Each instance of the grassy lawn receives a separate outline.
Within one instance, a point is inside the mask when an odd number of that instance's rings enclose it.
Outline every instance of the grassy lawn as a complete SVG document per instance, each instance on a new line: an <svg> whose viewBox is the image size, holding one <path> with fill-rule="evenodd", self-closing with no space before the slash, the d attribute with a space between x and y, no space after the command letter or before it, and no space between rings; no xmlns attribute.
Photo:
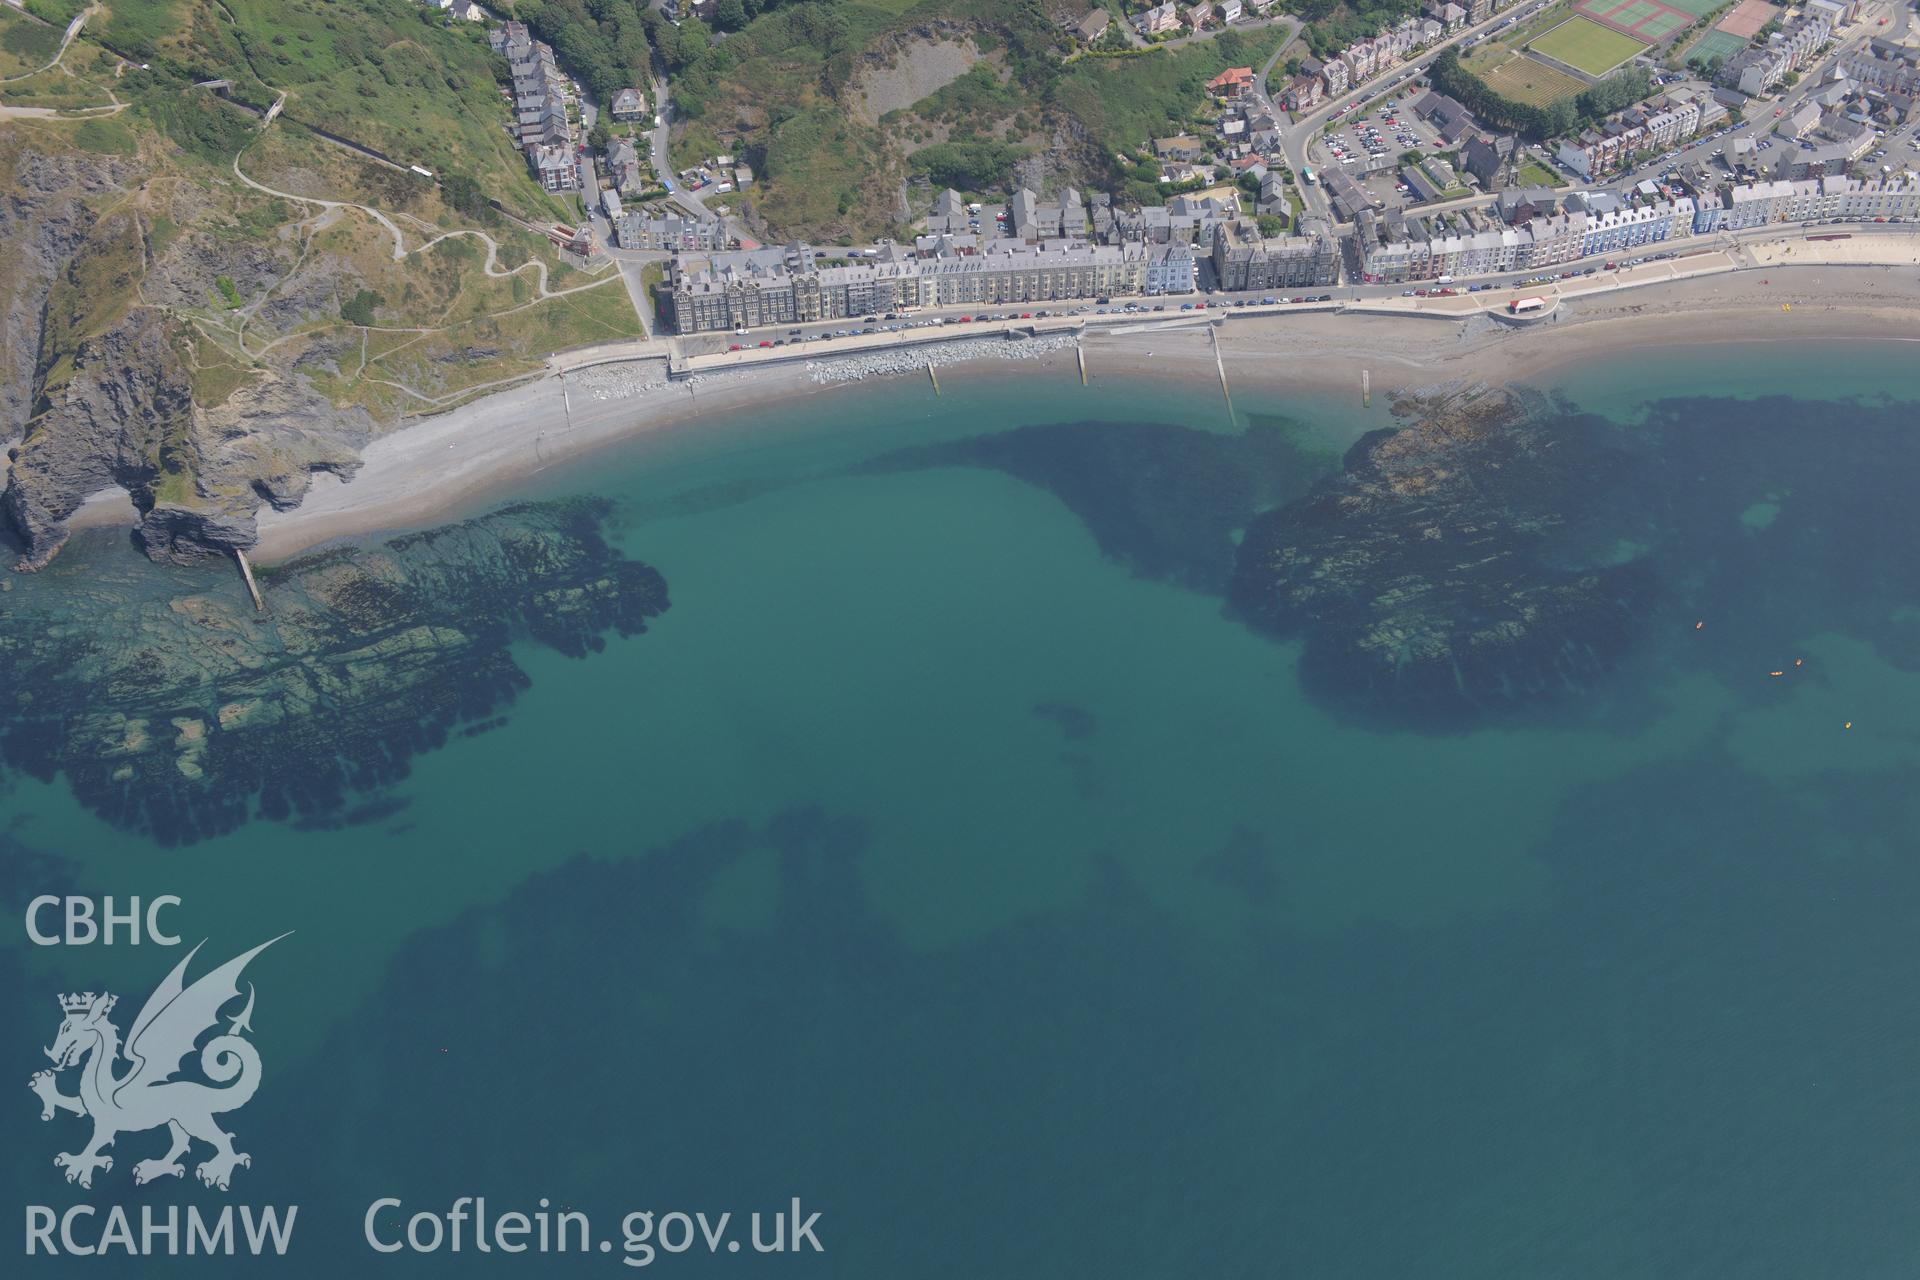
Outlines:
<svg viewBox="0 0 1920 1280"><path fill-rule="evenodd" d="M1536 161L1529 160L1521 166L1518 172L1518 179L1521 184L1531 186L1559 186L1566 180L1562 176L1548 169Z"/></svg>
<svg viewBox="0 0 1920 1280"><path fill-rule="evenodd" d="M1503 62L1480 64L1472 68L1496 93L1511 100L1542 106L1577 96L1587 86L1579 78L1522 54L1510 54Z"/></svg>
<svg viewBox="0 0 1920 1280"><path fill-rule="evenodd" d="M1594 76L1600 76L1647 47L1641 41L1601 25L1584 16L1574 16L1533 40L1530 48Z"/></svg>

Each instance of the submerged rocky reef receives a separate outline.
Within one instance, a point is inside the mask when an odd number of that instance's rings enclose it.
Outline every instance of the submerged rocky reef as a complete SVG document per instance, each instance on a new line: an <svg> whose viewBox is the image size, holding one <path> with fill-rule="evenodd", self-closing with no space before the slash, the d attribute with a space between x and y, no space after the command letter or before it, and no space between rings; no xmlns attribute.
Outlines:
<svg viewBox="0 0 1920 1280"><path fill-rule="evenodd" d="M1235 617L1276 638L1305 640L1303 673L1315 693L1353 713L1423 727L1452 727L1591 686L1624 660L1657 588L1649 560L1606 496L1628 480L1646 481L1649 468L1612 423L1536 393L1478 385L1444 387L1404 397L1394 407L1403 425L1367 434L1335 469L1283 418L1256 418L1237 436L1166 423L1093 421L1020 427L1001 433L894 452L877 467L972 465L1000 470L1050 491L1081 518L1107 555L1136 573L1226 599Z"/></svg>
<svg viewBox="0 0 1920 1280"><path fill-rule="evenodd" d="M1417 720L1512 706L1590 686L1624 658L1656 583L1643 555L1608 562L1606 544L1586 536L1583 521L1633 464L1604 423L1529 393L1476 386L1411 398L1395 406L1406 426L1369 433L1350 450L1340 472L1321 481L1308 496L1255 518L1242 541L1228 598L1241 618L1272 635L1305 637L1304 675L1317 692Z"/></svg>
<svg viewBox="0 0 1920 1280"><path fill-rule="evenodd" d="M483 724L529 683L508 646L525 638L577 657L603 647L605 634L638 635L669 606L666 582L655 569L621 555L603 537L609 503L582 499L511 506L480 518L375 544L312 554L261 574L269 611L257 614L232 569L161 570L145 563L59 564L34 578L11 580L0 594L0 764L46 780L63 773L81 804L117 825L174 845L230 831L256 816L316 825L393 812L393 803L367 795L406 776L412 756L441 745L451 733Z"/></svg>

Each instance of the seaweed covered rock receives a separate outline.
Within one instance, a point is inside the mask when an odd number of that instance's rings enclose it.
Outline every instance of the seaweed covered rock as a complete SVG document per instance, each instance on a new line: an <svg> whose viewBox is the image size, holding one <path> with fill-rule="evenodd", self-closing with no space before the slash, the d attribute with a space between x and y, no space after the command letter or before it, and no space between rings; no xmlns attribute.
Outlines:
<svg viewBox="0 0 1920 1280"><path fill-rule="evenodd" d="M529 638L574 656L602 648L605 634L636 635L669 606L666 583L654 569L620 555L602 537L606 503L586 500L513 506L478 519L377 544L313 554L262 574L269 612L257 615L231 568L156 570L150 565L58 564L0 594L0 762L47 780L63 772L81 803L110 821L167 843L183 843L234 829L254 816L324 825L392 809L373 793L405 776L412 757L491 717L529 683L508 646Z"/></svg>
<svg viewBox="0 0 1920 1280"><path fill-rule="evenodd" d="M1408 425L1367 434L1349 452L1342 472L1319 483L1312 492L1253 521L1240 547L1229 599L1242 618L1273 635L1305 637L1303 673L1316 693L1399 720L1445 724L1587 686L1617 665L1632 642L1654 579L1644 559L1609 556L1581 528L1632 463L1609 442L1607 424L1527 393L1471 387L1396 405Z"/></svg>

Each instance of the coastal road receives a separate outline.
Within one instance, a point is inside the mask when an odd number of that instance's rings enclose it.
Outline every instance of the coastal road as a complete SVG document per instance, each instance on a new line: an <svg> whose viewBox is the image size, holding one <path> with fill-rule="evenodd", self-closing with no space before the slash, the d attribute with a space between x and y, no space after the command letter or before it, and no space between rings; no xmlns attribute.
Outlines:
<svg viewBox="0 0 1920 1280"><path fill-rule="evenodd" d="M686 212L704 221L715 217L695 192L687 191L671 167L669 140L673 116L667 81L662 77L652 83L658 123L649 133L649 156L656 178L668 191L672 200Z"/></svg>
<svg viewBox="0 0 1920 1280"><path fill-rule="evenodd" d="M1776 225L1711 236L1694 236L1556 264L1552 271L1493 277L1455 286L1451 296L1433 296L1431 283L1319 286L1290 293L1282 290L1145 297L1106 307L1074 302L986 310L960 307L924 310L898 320L880 316L789 326L767 326L744 333L703 333L675 338L670 341L682 357L736 355L740 364L791 357L794 346L823 356L853 350L888 350L938 337L960 338L1012 328L1041 331L1157 321L1213 319L1228 316L1292 313L1305 307L1347 306L1458 318L1501 308L1516 295L1579 296L1687 275L1752 268L1794 253L1807 261L1854 260L1864 251L1871 260L1891 265L1920 264L1920 224L1841 223ZM1848 233L1855 238L1838 242L1809 241L1808 235Z"/></svg>
<svg viewBox="0 0 1920 1280"><path fill-rule="evenodd" d="M1294 28L1286 34L1286 39L1278 50L1273 50L1273 58L1269 58L1254 75L1254 96L1265 109L1277 117L1282 114L1278 107L1273 106L1273 90L1267 87L1267 77L1271 77L1273 70L1300 36L1300 21L1296 19L1285 19L1294 24Z"/></svg>
<svg viewBox="0 0 1920 1280"><path fill-rule="evenodd" d="M1277 120L1283 116L1274 103L1270 92L1269 81L1273 69L1296 43L1302 26L1297 20L1287 19L1293 26L1286 39L1256 72L1252 93L1258 104Z"/></svg>

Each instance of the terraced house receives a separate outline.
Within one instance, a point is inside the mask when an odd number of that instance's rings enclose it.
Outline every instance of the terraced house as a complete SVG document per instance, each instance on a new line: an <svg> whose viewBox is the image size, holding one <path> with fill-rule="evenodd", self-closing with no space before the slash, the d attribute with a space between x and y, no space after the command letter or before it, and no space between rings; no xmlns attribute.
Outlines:
<svg viewBox="0 0 1920 1280"><path fill-rule="evenodd" d="M1767 92L1781 83L1787 75L1800 69L1816 51L1831 39L1832 27L1825 14L1815 12L1803 15L1772 36L1767 43L1745 50L1728 60L1721 69L1720 82L1750 96Z"/></svg>
<svg viewBox="0 0 1920 1280"><path fill-rule="evenodd" d="M1031 244L996 239L980 243L972 237L927 236L910 249L887 243L859 262L823 264L821 251L803 243L777 249L716 253L705 259L682 259L675 264L672 291L675 327L685 333L844 318L910 307L1043 303L1145 293L1150 255L1144 245L1106 246L1062 239Z"/></svg>
<svg viewBox="0 0 1920 1280"><path fill-rule="evenodd" d="M726 236L723 223L717 219L702 219L676 214L652 216L637 212L625 212L611 219L615 241L621 249L692 252L715 250L725 248Z"/></svg>
<svg viewBox="0 0 1920 1280"><path fill-rule="evenodd" d="M544 189L551 191L579 190L582 185L575 138L568 114L569 82L559 68L552 47L533 38L523 22L510 21L488 33L489 46L506 59L510 75L516 140Z"/></svg>
<svg viewBox="0 0 1920 1280"><path fill-rule="evenodd" d="M1837 176L1798 180L1776 180L1740 185L1723 190L1713 200L1703 200L1695 216L1695 231L1700 233L1751 228L1786 222L1833 219L1870 220L1881 218L1920 219L1920 180L1899 178L1867 181Z"/></svg>
<svg viewBox="0 0 1920 1280"><path fill-rule="evenodd" d="M1842 55L1837 68L1851 79L1870 87L1911 97L1920 95L1920 50L1875 39Z"/></svg>
<svg viewBox="0 0 1920 1280"><path fill-rule="evenodd" d="M1556 159L1583 179L1590 180L1617 171L1642 152L1665 150L1726 119L1727 108L1709 98L1670 99L1654 106L1637 106L1620 112L1574 138L1561 141Z"/></svg>
<svg viewBox="0 0 1920 1280"><path fill-rule="evenodd" d="M1535 217L1514 225L1425 236L1406 234L1369 215L1356 221L1354 258L1366 282L1391 284L1542 269L1589 256L1625 250L1692 234L1696 210L1692 199L1684 198L1593 211L1576 209Z"/></svg>
<svg viewBox="0 0 1920 1280"><path fill-rule="evenodd" d="M1256 227L1244 222L1225 223L1215 228L1211 258L1220 288L1232 291L1262 290L1331 285L1337 281L1339 265L1338 247L1330 226L1322 220L1304 219L1299 234L1269 239L1260 236Z"/></svg>

